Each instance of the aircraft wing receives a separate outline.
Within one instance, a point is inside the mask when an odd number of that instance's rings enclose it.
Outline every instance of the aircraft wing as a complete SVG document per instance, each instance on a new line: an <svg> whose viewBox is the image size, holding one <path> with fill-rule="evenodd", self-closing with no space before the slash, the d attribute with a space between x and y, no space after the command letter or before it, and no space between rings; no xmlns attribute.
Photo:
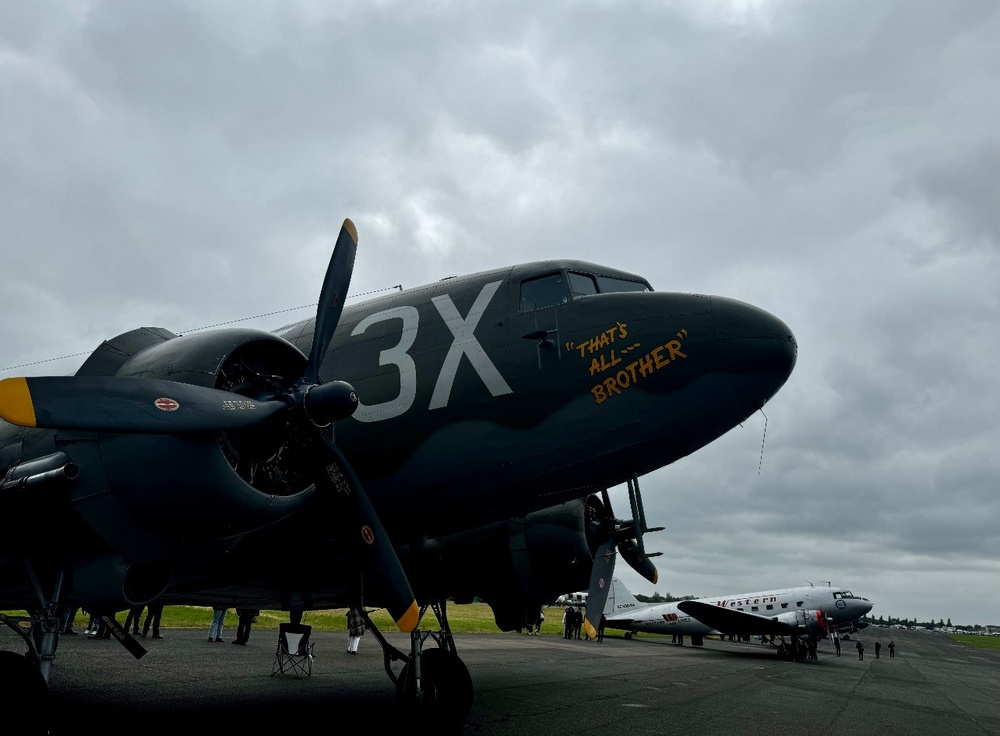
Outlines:
<svg viewBox="0 0 1000 736"><path fill-rule="evenodd" d="M794 633L797 629L796 624L778 619L726 608L698 601L691 600L678 603L678 608L695 619L721 633L739 635L773 634L777 635Z"/></svg>

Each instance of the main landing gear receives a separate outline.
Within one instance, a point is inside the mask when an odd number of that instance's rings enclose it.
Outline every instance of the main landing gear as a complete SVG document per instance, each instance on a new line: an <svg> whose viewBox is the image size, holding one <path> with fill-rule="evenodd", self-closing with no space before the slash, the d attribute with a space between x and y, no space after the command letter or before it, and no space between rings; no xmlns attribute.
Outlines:
<svg viewBox="0 0 1000 736"><path fill-rule="evenodd" d="M774 644L779 658L789 661L805 661L808 655L808 644L793 636L787 644L782 637L780 643Z"/></svg>
<svg viewBox="0 0 1000 736"><path fill-rule="evenodd" d="M0 651L0 680L3 684L4 698L10 702L29 706L26 712L45 713L48 705L48 684L40 665L39 652L33 632L37 630L33 617L17 617L0 614L0 623L5 624L24 639L27 647L27 652L23 655L10 651Z"/></svg>
<svg viewBox="0 0 1000 736"><path fill-rule="evenodd" d="M387 641L362 608L366 623L382 647L386 672L395 684L397 704L408 723L443 728L446 732L461 730L470 715L473 699L473 684L467 668L458 655L447 620L445 602L421 606L420 616L421 622L428 608L432 608L440 626L438 631L415 629L410 633L410 654L405 654ZM405 662L398 675L392 671L392 662ZM436 648L425 649L424 644L430 638L437 644Z"/></svg>
<svg viewBox="0 0 1000 736"><path fill-rule="evenodd" d="M26 653L22 655L9 651L0 651L0 681L3 685L5 702L17 703L21 706L27 706L27 713L44 715L48 709L48 681L58 641L59 623L59 604L64 578L62 571L55 575L49 594L45 595L42 590L42 585L30 561L25 560L24 565L27 578L39 603L39 608L29 612L28 617L17 617L0 614L0 623L5 624L22 638L26 646ZM37 731L29 730L25 733L47 733L47 727L37 720L32 722Z"/></svg>

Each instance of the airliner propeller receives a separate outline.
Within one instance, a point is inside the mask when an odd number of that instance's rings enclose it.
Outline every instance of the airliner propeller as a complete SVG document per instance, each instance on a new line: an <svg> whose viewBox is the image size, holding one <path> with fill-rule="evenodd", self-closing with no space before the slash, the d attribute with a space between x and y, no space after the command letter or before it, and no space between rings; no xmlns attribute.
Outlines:
<svg viewBox="0 0 1000 736"><path fill-rule="evenodd" d="M346 511L349 527L355 531L355 544L369 592L374 588L383 594L387 609L402 630L410 632L418 622L420 612L403 568L375 510L357 476L326 430L333 422L352 416L359 403L352 385L342 381L320 382L319 375L331 341L341 316L354 265L358 239L355 225L348 219L343 224L327 270L317 309L313 342L302 377L267 399L257 399L223 390L157 379L104 376L9 378L0 381L0 418L20 426L118 433L174 433L228 430L266 425L279 418L300 430L295 434L313 465L305 470L320 492L339 494Z"/></svg>

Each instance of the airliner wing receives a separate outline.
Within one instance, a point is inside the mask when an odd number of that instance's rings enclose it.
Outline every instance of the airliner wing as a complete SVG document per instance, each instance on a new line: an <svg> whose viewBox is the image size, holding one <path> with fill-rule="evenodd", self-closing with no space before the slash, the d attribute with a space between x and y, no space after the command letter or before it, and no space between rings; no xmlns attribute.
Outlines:
<svg viewBox="0 0 1000 736"><path fill-rule="evenodd" d="M798 630L795 624L772 618L726 608L698 601L690 600L677 603L678 609L691 616L704 624L721 633L738 635L777 634L789 634Z"/></svg>

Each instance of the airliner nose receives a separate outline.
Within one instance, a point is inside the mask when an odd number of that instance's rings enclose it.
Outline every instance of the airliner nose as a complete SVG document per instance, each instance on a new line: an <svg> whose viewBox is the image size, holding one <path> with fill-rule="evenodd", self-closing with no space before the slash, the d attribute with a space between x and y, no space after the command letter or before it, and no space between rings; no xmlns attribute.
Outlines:
<svg viewBox="0 0 1000 736"><path fill-rule="evenodd" d="M732 359L732 371L742 373L759 374L762 381L760 388L766 393L761 398L766 402L787 380L795 365L797 357L797 344L793 333L783 321L762 309L747 303L723 297L713 296L711 300L712 320L724 354Z"/></svg>

